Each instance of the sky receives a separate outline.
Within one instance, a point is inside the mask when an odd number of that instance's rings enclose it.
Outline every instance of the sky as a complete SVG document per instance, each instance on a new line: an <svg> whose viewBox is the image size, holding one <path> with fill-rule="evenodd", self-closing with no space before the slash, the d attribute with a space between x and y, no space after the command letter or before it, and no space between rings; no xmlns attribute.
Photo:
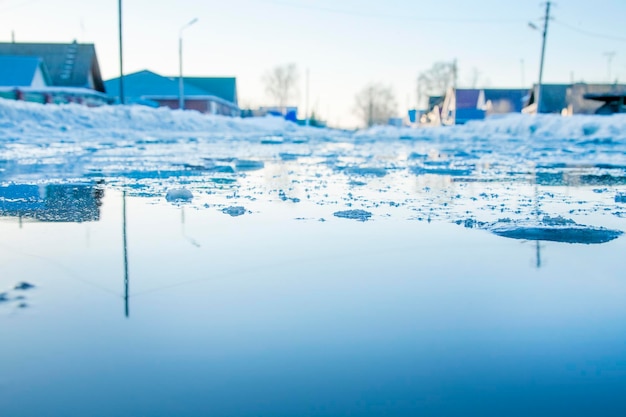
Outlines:
<svg viewBox="0 0 626 417"><path fill-rule="evenodd" d="M373 81L389 86L396 96L398 116L404 116L407 110L416 106L416 77L436 62L457 60L460 86L469 86L474 72L478 71L480 87L530 87L538 78L542 35L527 24L532 21L541 28L546 4L532 0L441 0L437 1L401 0L211 0L123 0L124 74L147 69L163 75L178 75L178 40L181 27L196 17L198 22L183 30L184 74L190 76L237 76L239 103L243 108L274 104L266 93L262 79L263 75L278 65L295 63L299 71L298 96L293 100L303 113L306 103L306 73L309 73L309 108L333 126L351 128L359 124L354 108L356 94ZM544 79L547 83L589 82L626 81L626 32L623 28L626 4L625 0L559 0L552 8L547 40ZM0 42L10 42L14 33L16 42L82 42L95 44L103 78L119 77L118 2L86 0L0 0Z"/></svg>

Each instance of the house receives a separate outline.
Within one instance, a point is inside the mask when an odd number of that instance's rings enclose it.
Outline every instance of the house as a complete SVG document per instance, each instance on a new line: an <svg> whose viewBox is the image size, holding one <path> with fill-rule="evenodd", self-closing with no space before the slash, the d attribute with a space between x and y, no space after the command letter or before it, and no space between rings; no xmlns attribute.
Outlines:
<svg viewBox="0 0 626 417"><path fill-rule="evenodd" d="M447 93L442 104L441 115L441 123L445 125L463 124L471 120L481 120L490 115L521 112L525 99L528 95L528 91L524 89L458 89L450 88Z"/></svg>
<svg viewBox="0 0 626 417"><path fill-rule="evenodd" d="M68 44L26 43L0 43L0 98L45 103L68 103L73 102L93 106L107 104L112 101L106 96L94 45L90 44L79 44L75 42Z"/></svg>
<svg viewBox="0 0 626 417"><path fill-rule="evenodd" d="M10 56L37 57L42 60L50 76L51 86L60 87L72 87L85 88L104 93L105 91L94 44L80 44L75 41L69 44L47 43L0 43L0 56Z"/></svg>
<svg viewBox="0 0 626 417"><path fill-rule="evenodd" d="M598 84L577 83L573 84L541 84L541 113L556 113L564 115L583 114L594 114L602 105L602 101L594 101L585 99L585 95L596 94L615 94L626 93L626 85L622 84ZM538 86L535 85L530 94L528 102L523 111L526 113L537 113L536 99L538 92Z"/></svg>
<svg viewBox="0 0 626 417"><path fill-rule="evenodd" d="M184 108L204 113L231 116L239 116L240 112L237 101L236 79L223 77L218 78L200 77L183 77ZM125 103L149 105L156 107L168 107L172 109L179 109L180 86L178 77L166 77L148 70L144 70L123 76L124 86ZM119 102L120 77L105 81L106 91Z"/></svg>

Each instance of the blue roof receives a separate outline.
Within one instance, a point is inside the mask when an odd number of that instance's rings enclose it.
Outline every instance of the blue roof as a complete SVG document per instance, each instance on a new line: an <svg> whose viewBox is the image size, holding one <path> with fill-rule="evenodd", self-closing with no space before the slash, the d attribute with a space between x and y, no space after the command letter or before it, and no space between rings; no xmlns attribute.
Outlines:
<svg viewBox="0 0 626 417"><path fill-rule="evenodd" d="M124 75L124 93L125 97L128 102L136 102L150 98L177 97L179 93L179 82L178 78L168 78L147 70L143 70L132 74ZM208 96L213 94L188 83L184 83L184 93L186 97L190 98L194 96ZM115 97L119 97L119 77L105 81L105 87L108 95Z"/></svg>
<svg viewBox="0 0 626 417"><path fill-rule="evenodd" d="M237 104L236 78L232 77L184 77L183 79L186 85L190 84L203 90L224 100Z"/></svg>
<svg viewBox="0 0 626 417"><path fill-rule="evenodd" d="M46 82L49 83L46 72L43 66L42 61L39 57L33 56L22 56L0 55L0 86L23 87L31 86L33 79L38 68L42 68L42 74Z"/></svg>

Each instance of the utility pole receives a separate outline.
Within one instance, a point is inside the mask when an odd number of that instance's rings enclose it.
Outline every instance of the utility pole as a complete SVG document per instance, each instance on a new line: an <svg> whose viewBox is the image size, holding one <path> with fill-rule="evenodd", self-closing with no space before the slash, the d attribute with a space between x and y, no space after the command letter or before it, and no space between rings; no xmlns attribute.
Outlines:
<svg viewBox="0 0 626 417"><path fill-rule="evenodd" d="M122 0L118 0L118 21L119 43L119 55L120 75L119 84L120 104L125 104L124 89L124 81L123 76L124 78L123 67L123 47L122 24Z"/></svg>
<svg viewBox="0 0 626 417"><path fill-rule="evenodd" d="M305 92L306 90L305 105L305 125L308 126L310 125L309 108L309 74L310 76L309 68L307 68L306 73L306 87Z"/></svg>
<svg viewBox="0 0 626 417"><path fill-rule="evenodd" d="M541 55L539 76L537 92L537 114L541 113L541 96L543 71L545 54L546 41L548 29L548 26L550 18L550 14L551 2L547 0L546 7L545 18L543 32L542 48Z"/></svg>
<svg viewBox="0 0 626 417"><path fill-rule="evenodd" d="M615 51L610 51L612 52L605 52L604 55L607 59L607 72L608 76L607 81L609 83L611 83L611 69L612 61L616 53Z"/></svg>

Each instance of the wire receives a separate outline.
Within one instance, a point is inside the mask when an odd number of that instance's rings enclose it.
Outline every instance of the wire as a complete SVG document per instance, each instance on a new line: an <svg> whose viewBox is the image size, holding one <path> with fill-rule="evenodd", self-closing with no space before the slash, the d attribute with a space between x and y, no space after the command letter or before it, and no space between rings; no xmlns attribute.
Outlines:
<svg viewBox="0 0 626 417"><path fill-rule="evenodd" d="M0 11L4 12L11 11L15 9L33 4L42 1L40 0L28 0L23 2L11 5L11 4L8 5L4 7L0 8Z"/></svg>
<svg viewBox="0 0 626 417"><path fill-rule="evenodd" d="M499 23L504 24L514 22L526 22L522 19L471 18L457 18L435 17L425 17L402 14L392 14L365 12L360 11L334 8L330 7L299 4L286 1L276 0L260 0L267 3L301 9L318 11L328 13L348 15L352 16L382 19L392 19L396 20L400 19L413 21L428 22L437 22L441 23L445 22L468 23Z"/></svg>
<svg viewBox="0 0 626 417"><path fill-rule="evenodd" d="M626 37L622 37L597 33L585 30L561 21L554 18L554 22L573 31L592 37L606 39L623 42L626 42Z"/></svg>

